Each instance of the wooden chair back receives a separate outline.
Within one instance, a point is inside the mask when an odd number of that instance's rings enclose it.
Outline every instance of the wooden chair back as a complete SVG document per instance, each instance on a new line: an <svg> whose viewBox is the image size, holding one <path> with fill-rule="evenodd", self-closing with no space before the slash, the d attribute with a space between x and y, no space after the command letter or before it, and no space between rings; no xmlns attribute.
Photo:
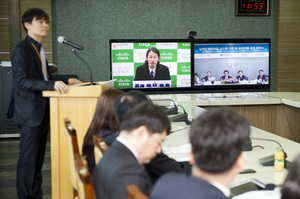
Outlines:
<svg viewBox="0 0 300 199"><path fill-rule="evenodd" d="M147 196L141 191L140 190L135 184L130 184L132 185L128 185L126 188L127 194L128 199L148 199L148 196Z"/></svg>
<svg viewBox="0 0 300 199"><path fill-rule="evenodd" d="M94 150L95 162L96 166L102 157L104 152L107 150L108 146L105 142L103 138L100 136L96 134L94 135L93 136Z"/></svg>
<svg viewBox="0 0 300 199"><path fill-rule="evenodd" d="M81 156L76 156L75 160L76 174L78 186L78 198L81 199L93 199L95 198L94 191L92 183L91 174L89 173L87 164L85 158Z"/></svg>
<svg viewBox="0 0 300 199"><path fill-rule="evenodd" d="M75 158L79 156L80 156L79 151L77 139L76 131L73 127L69 119L68 118L64 118L65 128L65 132L67 143L69 161L70 171L71 181L73 188L73 198L77 198L78 195L77 186L76 172L75 165Z"/></svg>

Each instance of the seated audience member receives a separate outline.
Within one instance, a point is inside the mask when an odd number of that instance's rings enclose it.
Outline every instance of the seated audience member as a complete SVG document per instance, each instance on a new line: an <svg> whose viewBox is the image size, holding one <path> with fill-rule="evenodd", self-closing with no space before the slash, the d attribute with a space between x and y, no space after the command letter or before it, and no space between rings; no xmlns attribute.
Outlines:
<svg viewBox="0 0 300 199"><path fill-rule="evenodd" d="M99 97L96 105L96 109L91 123L87 132L85 136L83 144L82 153L86 158L88 164L89 172L92 173L95 166L94 146L93 139L93 135L96 134L100 135L103 138L117 131L119 131L119 127L118 120L114 112L113 107L113 102L116 97L124 93L123 91L115 89L109 89L102 92Z"/></svg>
<svg viewBox="0 0 300 199"><path fill-rule="evenodd" d="M223 74L224 72L224 76L221 76L220 81L230 79L233 77L229 76L229 71L228 70L224 70Z"/></svg>
<svg viewBox="0 0 300 199"><path fill-rule="evenodd" d="M263 70L259 70L259 75L257 77L258 82L260 82L260 83L264 81L266 82L266 75L265 75Z"/></svg>
<svg viewBox="0 0 300 199"><path fill-rule="evenodd" d="M242 116L236 112L227 108L219 108L217 109L212 109L202 114L192 123L189 136L192 148L190 155L191 157L190 163L192 164L192 174L190 175L174 173L169 173L163 176L158 180L153 189L150 196L151 199L163 199L167 198L178 199L226 199L230 198L230 185L235 176L239 174L244 168L245 156L242 150L244 144L249 139L250 129L249 122Z"/></svg>
<svg viewBox="0 0 300 199"><path fill-rule="evenodd" d="M151 160L151 162L144 165L151 179L152 183L155 183L158 178L164 174L168 172L181 172L190 173L191 169L191 165L187 161L183 162L179 162L169 157L163 153L159 153L156 157ZM114 105L114 110L120 122L122 122L124 116L126 112L130 110L139 104L143 102L152 102L145 93L141 91L134 90L126 93L117 97L114 102L113 107ZM114 141L119 134L119 131L117 133L110 135L105 138L105 142L109 145Z"/></svg>
<svg viewBox="0 0 300 199"><path fill-rule="evenodd" d="M233 199L254 199L252 198L259 199L299 199L300 197L300 155L298 155L291 165L290 164L288 174L282 186L281 190L277 187L273 190L268 190L250 191L240 195L233 197Z"/></svg>
<svg viewBox="0 0 300 199"><path fill-rule="evenodd" d="M211 72L209 71L208 70L206 74L208 75L204 77L204 81L207 82L212 82L213 83L215 79L215 77L211 76Z"/></svg>
<svg viewBox="0 0 300 199"><path fill-rule="evenodd" d="M235 78L240 81L248 80L248 78L244 75L242 70L239 70L238 72L238 76Z"/></svg>
<svg viewBox="0 0 300 199"><path fill-rule="evenodd" d="M93 177L93 183L97 199L103 198L116 199L127 199L126 186L134 183L144 194L149 195L152 185L151 181L145 169L141 164L149 163L151 159L155 157L157 153L161 153L161 144L170 130L170 122L165 112L160 107L148 102L146 102L138 105L128 112L125 115L120 125L120 134L115 141L111 144L94 170Z"/></svg>

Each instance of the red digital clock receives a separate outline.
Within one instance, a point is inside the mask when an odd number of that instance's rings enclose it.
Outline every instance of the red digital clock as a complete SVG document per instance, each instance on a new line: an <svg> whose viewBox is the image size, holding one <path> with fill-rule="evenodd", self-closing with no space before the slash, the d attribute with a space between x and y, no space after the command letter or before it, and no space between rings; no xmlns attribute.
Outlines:
<svg viewBox="0 0 300 199"><path fill-rule="evenodd" d="M268 16L269 14L269 0L236 0L236 15L239 16Z"/></svg>

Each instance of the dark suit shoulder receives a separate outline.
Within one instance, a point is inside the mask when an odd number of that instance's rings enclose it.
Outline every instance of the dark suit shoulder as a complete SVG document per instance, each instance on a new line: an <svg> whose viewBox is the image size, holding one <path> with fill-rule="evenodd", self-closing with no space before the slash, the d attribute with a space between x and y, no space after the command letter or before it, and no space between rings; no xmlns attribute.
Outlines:
<svg viewBox="0 0 300 199"><path fill-rule="evenodd" d="M228 199L221 191L211 184L204 180L200 178L190 175L174 173L168 173L159 179L155 185L151 193L150 198L153 199L161 199L166 198L179 199L183 198L188 199L197 199L201 196L200 198L211 199Z"/></svg>

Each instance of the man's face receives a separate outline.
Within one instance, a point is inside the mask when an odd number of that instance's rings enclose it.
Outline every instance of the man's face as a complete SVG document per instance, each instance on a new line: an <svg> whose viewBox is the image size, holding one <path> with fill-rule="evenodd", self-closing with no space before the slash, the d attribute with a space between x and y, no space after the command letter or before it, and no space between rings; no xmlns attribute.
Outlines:
<svg viewBox="0 0 300 199"><path fill-rule="evenodd" d="M238 72L239 76L242 77L243 73L242 72Z"/></svg>
<svg viewBox="0 0 300 199"><path fill-rule="evenodd" d="M211 75L211 73L209 72L207 72L207 77L210 77Z"/></svg>
<svg viewBox="0 0 300 199"><path fill-rule="evenodd" d="M258 73L262 76L263 75L263 71L261 71Z"/></svg>
<svg viewBox="0 0 300 199"><path fill-rule="evenodd" d="M224 74L226 77L230 74L228 72L224 72Z"/></svg>
<svg viewBox="0 0 300 199"><path fill-rule="evenodd" d="M142 148L139 152L139 159L141 164L145 164L150 162L157 154L162 152L161 144L164 140L167 134L166 130L162 133L156 133L150 134L147 132L146 131L142 140L141 139Z"/></svg>
<svg viewBox="0 0 300 199"><path fill-rule="evenodd" d="M148 62L149 67L153 70L153 68L154 70L156 66L160 59L156 53L151 51L152 52L149 52L147 57L146 58L146 59Z"/></svg>
<svg viewBox="0 0 300 199"><path fill-rule="evenodd" d="M37 20L35 16L31 23L27 22L25 23L25 27L26 27L28 31L28 35L36 39L36 37L43 37L47 35L49 28L49 24L44 18L42 19Z"/></svg>

